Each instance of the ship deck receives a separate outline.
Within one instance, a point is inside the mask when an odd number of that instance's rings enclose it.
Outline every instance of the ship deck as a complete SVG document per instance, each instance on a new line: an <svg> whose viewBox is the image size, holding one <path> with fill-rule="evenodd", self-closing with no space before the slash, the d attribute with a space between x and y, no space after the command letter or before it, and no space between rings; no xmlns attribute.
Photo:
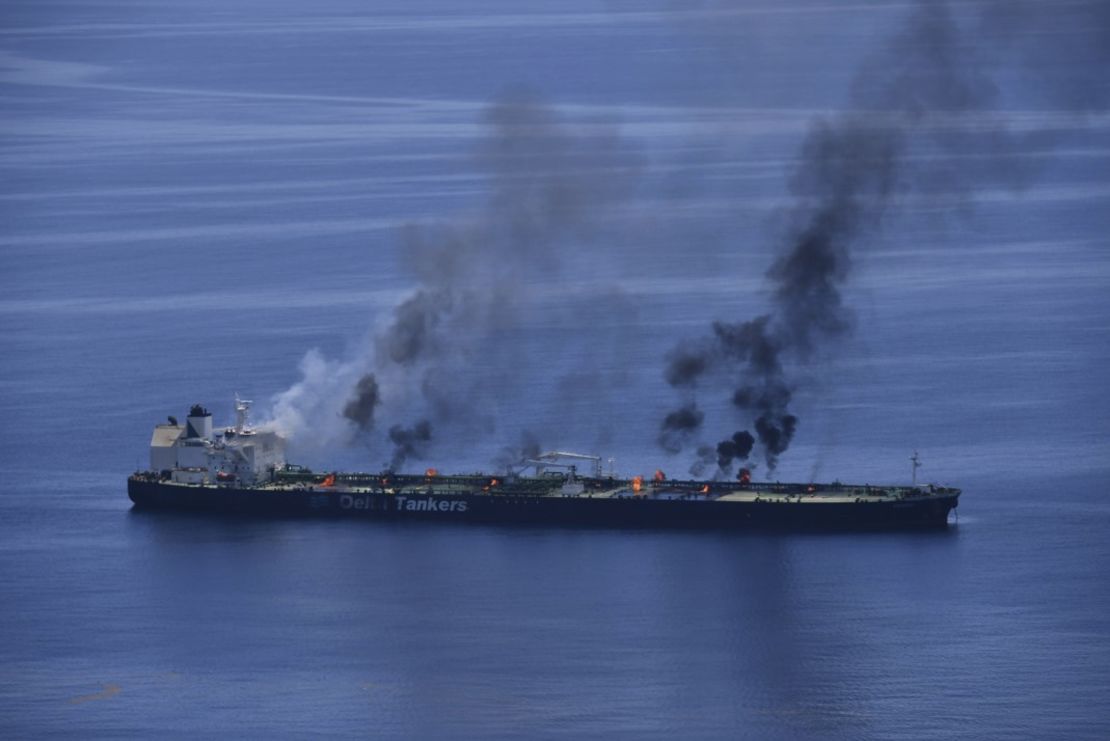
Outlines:
<svg viewBox="0 0 1110 741"><path fill-rule="evenodd" d="M826 504L862 502L890 502L952 495L956 490L939 487L915 487L856 485L812 485L756 483L744 487L716 482L684 482L671 486L664 484L643 484L638 492L630 480L615 482L615 486L590 485L581 492L565 492L555 486L537 490L534 486L519 488L510 483L491 486L457 482L399 482L391 486L359 486L340 483L329 486L319 483L269 483L251 487L260 491L283 491L324 490L357 494L417 494L425 496L446 496L471 495L609 499L634 498L653 500L802 503ZM712 486L707 493L700 489Z"/></svg>

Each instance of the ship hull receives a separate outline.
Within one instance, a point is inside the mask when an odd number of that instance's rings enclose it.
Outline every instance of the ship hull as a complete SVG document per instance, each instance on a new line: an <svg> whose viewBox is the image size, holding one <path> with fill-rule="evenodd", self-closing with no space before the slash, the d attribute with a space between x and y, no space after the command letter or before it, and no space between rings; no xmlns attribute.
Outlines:
<svg viewBox="0 0 1110 741"><path fill-rule="evenodd" d="M576 526L773 530L890 530L946 528L950 511L957 506L959 496L932 496L895 501L866 499L826 501L819 498L753 501L691 500L638 497L543 496L472 493L433 495L415 490L408 492L349 492L325 488L263 489L184 485L132 477L128 482L128 493L136 509L188 511L245 516L305 517Z"/></svg>

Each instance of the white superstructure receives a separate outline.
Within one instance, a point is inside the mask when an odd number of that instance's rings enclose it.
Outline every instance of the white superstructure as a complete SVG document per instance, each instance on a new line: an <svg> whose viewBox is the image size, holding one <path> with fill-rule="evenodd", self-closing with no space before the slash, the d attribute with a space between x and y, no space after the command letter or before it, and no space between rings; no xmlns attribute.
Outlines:
<svg viewBox="0 0 1110 741"><path fill-rule="evenodd" d="M196 484L217 483L221 482L251 484L270 479L275 469L284 465L284 439L274 432L256 430L250 426L248 419L251 401L236 398L236 425L213 429L211 413L200 404L192 406L184 426L171 416L168 424L156 425L152 436L150 450L150 469L169 476L175 482Z"/></svg>

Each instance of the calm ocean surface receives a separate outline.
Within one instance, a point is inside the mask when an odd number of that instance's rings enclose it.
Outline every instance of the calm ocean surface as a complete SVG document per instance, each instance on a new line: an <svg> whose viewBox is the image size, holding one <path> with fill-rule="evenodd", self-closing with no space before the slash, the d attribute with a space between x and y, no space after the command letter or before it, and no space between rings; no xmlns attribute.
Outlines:
<svg viewBox="0 0 1110 741"><path fill-rule="evenodd" d="M675 400L662 379L662 356L679 338L701 334L712 319L746 319L765 307L774 228L807 123L841 105L860 57L899 24L909 3L736 3L737 13L685 14L669 3L366 3L9 2L0 18L0 735L7 738L296 737L496 738L553 737L824 739L1108 738L1110 730L1110 178L1110 117L1069 111L1003 75L997 117L1021 147L948 154L946 177L898 199L882 231L862 241L845 294L857 317L854 335L811 370L799 392L800 433L775 475L783 480L908 481L913 450L924 457L923 479L964 487L958 523L941 533L819 536L238 521L131 513L124 479L146 461L151 426L202 401L226 424L238 391L264 412L271 398L297 381L305 352L348 358L416 282L398 231L405 223L456 219L481 207L490 185L473 163L487 105L507 90L527 90L569 123L611 127L636 155L634 192L557 271L539 265L526 284L537 295L474 356L472 374L510 379L477 405L494 411L483 434L444 435L414 468L483 468L524 429L539 431L544 446L601 452L626 473L683 472L691 460L664 456L653 444L659 417ZM291 454L310 465L378 470L389 451L374 446ZM704 399L708 412L727 415L727 400ZM983 170L1014 170L1014 178L978 178Z"/></svg>

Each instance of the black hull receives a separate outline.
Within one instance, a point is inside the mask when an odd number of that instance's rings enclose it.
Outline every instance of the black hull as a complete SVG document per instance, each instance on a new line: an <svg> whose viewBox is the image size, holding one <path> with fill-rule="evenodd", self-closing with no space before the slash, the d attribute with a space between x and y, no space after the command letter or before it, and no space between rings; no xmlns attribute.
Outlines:
<svg viewBox="0 0 1110 741"><path fill-rule="evenodd" d="M136 508L202 512L246 516L346 518L404 521L409 520L575 526L776 530L879 530L934 529L947 527L949 512L957 505L958 495L922 497L897 501L870 500L846 501L699 501L676 499L620 498L469 494L431 495L420 492L390 494L378 492L358 493L319 488L275 490L180 485L134 478L128 480L128 493Z"/></svg>

